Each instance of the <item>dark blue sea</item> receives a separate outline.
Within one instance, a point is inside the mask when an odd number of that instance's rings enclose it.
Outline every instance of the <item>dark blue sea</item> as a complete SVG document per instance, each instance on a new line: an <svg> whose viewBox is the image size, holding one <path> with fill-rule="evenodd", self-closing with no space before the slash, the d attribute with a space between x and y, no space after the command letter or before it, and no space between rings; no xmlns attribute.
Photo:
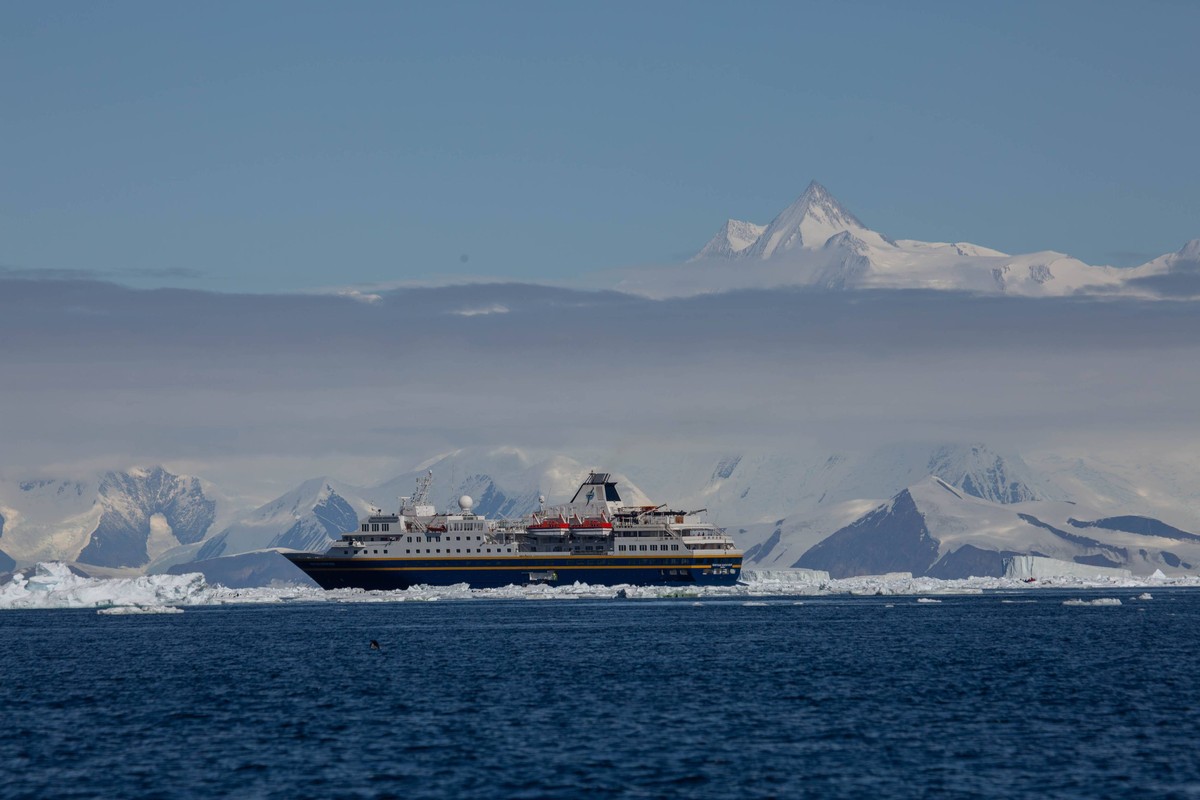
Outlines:
<svg viewBox="0 0 1200 800"><path fill-rule="evenodd" d="M0 612L0 796L6 798L303 798L824 797L1200 797L1200 592L1154 590L1153 600L1135 600L1136 592L1063 595L1041 592L942 598L938 604L893 597L772 599L750 606L743 600L484 601L192 608L178 615L99 616L93 610ZM1063 598L1120 597L1120 607L1063 606Z"/></svg>

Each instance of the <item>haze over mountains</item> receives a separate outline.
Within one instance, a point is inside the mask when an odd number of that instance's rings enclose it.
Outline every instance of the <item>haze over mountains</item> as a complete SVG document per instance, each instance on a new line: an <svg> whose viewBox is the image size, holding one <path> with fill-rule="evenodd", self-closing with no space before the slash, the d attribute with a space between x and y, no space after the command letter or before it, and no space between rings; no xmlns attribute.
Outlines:
<svg viewBox="0 0 1200 800"><path fill-rule="evenodd" d="M837 541L873 542L869 517L937 543L936 560L912 564L913 571L944 569L960 544L999 553L999 538L967 538L959 529L1012 530L1012 550L1048 551L1049 534L1062 555L1167 571L1200 562L1183 540L1127 541L1134 533L1101 526L1098 521L1144 516L1151 531L1200 531L1195 398L1200 392L1200 315L1191 297L1200 296L1200 241L1133 269L1088 266L1057 253L1013 257L970 243L921 243L876 233L816 184L768 225L729 222L692 262L625 275L625 287L665 298L513 283L377 290L374 295L239 295L173 290L140 291L89 279L39 280L0 273L0 566L58 557L100 570L169 569L267 547L317 547L372 504L391 508L426 462L436 463L439 505L467 492L491 515L519 515L542 493L560 497L591 466L616 472L651 499L709 511L770 564L791 566L822 541L850 527ZM1077 503L1078 513L1023 505ZM1077 538L1065 538L1022 518L1022 514Z"/></svg>
<svg viewBox="0 0 1200 800"><path fill-rule="evenodd" d="M1086 565L1175 574L1200 571L1200 509L1195 488L1183 491L1144 472L1131 481L1101 466L1077 464L1067 485L1052 472L977 443L891 446L870 451L834 453L819 459L765 452L693 454L685 460L651 450L629 455L630 474L616 473L626 500L637 504L673 499L672 506L686 510L706 509L711 518L736 530L750 568L821 568L838 577L899 571L945 578L1002 574L1004 556L1033 554ZM463 492L479 499L478 510L490 517L519 517L535 509L542 493L552 502L565 502L588 469L584 462L560 455L534 455L514 448L474 449L448 454L374 486L358 487L328 478L311 479L257 509L222 508L217 527L218 504L196 479L158 468L106 474L96 483L45 480L0 486L0 506L9 524L0 534L11 565L51 559L67 561L92 574L204 570L228 582L235 573L243 585L301 578L283 560L242 555L277 548L322 550L372 508L393 509L427 468L435 471L433 502L447 510ZM1156 495L1156 501L1131 501L1131 495Z"/></svg>

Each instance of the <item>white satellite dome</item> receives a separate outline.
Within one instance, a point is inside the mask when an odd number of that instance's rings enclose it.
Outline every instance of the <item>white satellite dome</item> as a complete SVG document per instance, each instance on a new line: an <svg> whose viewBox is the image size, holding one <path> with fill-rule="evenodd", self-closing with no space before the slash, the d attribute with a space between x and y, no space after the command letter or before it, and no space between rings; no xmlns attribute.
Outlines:
<svg viewBox="0 0 1200 800"><path fill-rule="evenodd" d="M473 507L474 503L473 499L468 495L464 495L459 498L458 503L461 510L468 511Z"/></svg>

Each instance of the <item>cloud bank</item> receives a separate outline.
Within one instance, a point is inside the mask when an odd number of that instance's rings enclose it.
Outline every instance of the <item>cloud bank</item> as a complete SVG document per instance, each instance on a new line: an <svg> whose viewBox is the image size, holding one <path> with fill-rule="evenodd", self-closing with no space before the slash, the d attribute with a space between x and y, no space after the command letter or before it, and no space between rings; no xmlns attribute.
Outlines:
<svg viewBox="0 0 1200 800"><path fill-rule="evenodd" d="M980 439L1010 446L1121 447L1151 443L1194 444L1200 323L1195 304L1066 298L1028 299L914 291L819 292L759 290L658 301L618 294L510 284L396 290L368 304L349 297L301 295L233 295L181 290L140 291L88 280L35 281L0 276L0 464L6 474L76 464L177 463L205 475L275 483L322 472L360 480L363 470L409 465L435 452L494 443L612 455L630 447L711 448L842 446L919 440Z"/></svg>

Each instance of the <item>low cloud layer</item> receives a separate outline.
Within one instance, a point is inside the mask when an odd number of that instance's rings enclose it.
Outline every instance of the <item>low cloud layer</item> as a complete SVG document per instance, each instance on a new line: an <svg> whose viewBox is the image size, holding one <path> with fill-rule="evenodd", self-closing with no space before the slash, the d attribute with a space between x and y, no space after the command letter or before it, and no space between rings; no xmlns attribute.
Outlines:
<svg viewBox="0 0 1200 800"><path fill-rule="evenodd" d="M853 292L749 291L668 301L522 285L480 285L384 292L376 303L335 296L247 296L176 290L134 291L102 282L13 280L0 276L0 464L6 474L76 464L178 463L202 474L234 470L233 464L293 464L298 474L332 473L361 480L363 466L408 465L435 452L487 443L602 452L658 442L670 447L799 447L817 440L830 447L915 440L980 439L1022 448L1057 441L1070 448L1144 441L1193 442L1200 353L1200 318L1193 303L988 298L929 292Z"/></svg>

